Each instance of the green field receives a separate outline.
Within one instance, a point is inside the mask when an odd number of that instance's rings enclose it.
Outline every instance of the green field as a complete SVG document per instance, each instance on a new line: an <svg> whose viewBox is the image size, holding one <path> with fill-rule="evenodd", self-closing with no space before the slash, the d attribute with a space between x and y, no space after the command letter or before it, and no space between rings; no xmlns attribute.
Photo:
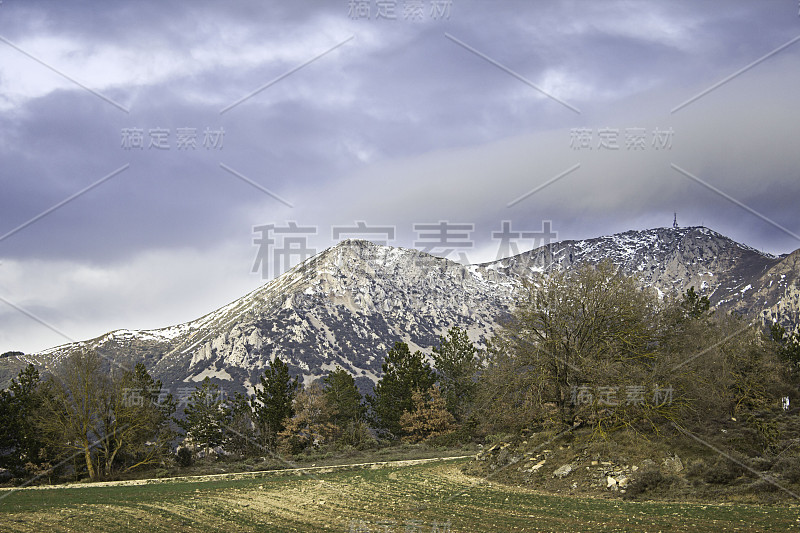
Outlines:
<svg viewBox="0 0 800 533"><path fill-rule="evenodd" d="M552 496L462 475L460 468L466 459L418 465L342 471L306 476L284 474L252 479L197 481L179 481L141 485L89 486L24 490L0 494L0 531L145 531L149 532L240 531L366 531L468 532L527 531L689 531L693 533L731 531L787 531L800 529L800 506L721 505L623 502L616 500Z"/></svg>

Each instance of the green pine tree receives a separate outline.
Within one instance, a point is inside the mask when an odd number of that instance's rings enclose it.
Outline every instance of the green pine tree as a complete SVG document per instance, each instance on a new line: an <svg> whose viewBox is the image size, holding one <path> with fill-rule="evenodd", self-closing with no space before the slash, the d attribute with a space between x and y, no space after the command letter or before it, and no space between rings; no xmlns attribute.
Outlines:
<svg viewBox="0 0 800 533"><path fill-rule="evenodd" d="M386 431L396 437L404 435L400 420L403 412L414 410L413 391L417 389L425 391L431 388L436 380L435 373L419 351L412 354L409 349L407 344L403 342L397 342L388 352L387 356L382 366L383 375L374 388L374 395L367 398L372 411L373 422L377 427Z"/></svg>
<svg viewBox="0 0 800 533"><path fill-rule="evenodd" d="M332 422L341 427L352 421L359 421L363 419L365 408L362 402L362 396L356 386L354 378L342 368L338 367L323 379L325 398Z"/></svg>
<svg viewBox="0 0 800 533"><path fill-rule="evenodd" d="M800 336L797 332L791 333L787 333L784 327L779 324L775 323L770 326L770 333L773 341L777 342L778 348L778 354L786 360L791 366L793 372L800 372Z"/></svg>
<svg viewBox="0 0 800 533"><path fill-rule="evenodd" d="M228 437L226 441L226 450L245 456L259 453L255 431L254 416L251 400L249 396L238 391L229 402L231 413L231 419L228 428Z"/></svg>
<svg viewBox="0 0 800 533"><path fill-rule="evenodd" d="M694 319L698 319L706 315L710 308L710 302L707 296L700 296L695 291L692 285L683 296L681 306L684 310L688 318Z"/></svg>
<svg viewBox="0 0 800 533"><path fill-rule="evenodd" d="M22 473L22 467L27 463L38 464L42 458L42 452L45 444L35 422L35 416L42 403L39 371L30 363L26 368L20 371L16 379L12 379L9 389L0 391L0 466L11 469L18 473Z"/></svg>
<svg viewBox="0 0 800 533"><path fill-rule="evenodd" d="M207 376L191 395L184 410L185 418L176 422L198 446L203 447L207 455L210 449L222 445L225 441L225 430L230 418L230 413L219 386L211 382Z"/></svg>
<svg viewBox="0 0 800 533"><path fill-rule="evenodd" d="M476 377L481 365L477 349L469 339L466 331L454 325L448 332L447 337L440 337L440 345L433 348L432 356L442 395L444 398L449 412L460 421L464 419L474 398L477 390Z"/></svg>
<svg viewBox="0 0 800 533"><path fill-rule="evenodd" d="M251 403L261 439L262 445L273 451L276 447L278 434L285 429L286 420L294 416L293 401L300 387L300 383L297 378L290 378L288 365L276 356L265 370L261 378L261 387L257 389Z"/></svg>

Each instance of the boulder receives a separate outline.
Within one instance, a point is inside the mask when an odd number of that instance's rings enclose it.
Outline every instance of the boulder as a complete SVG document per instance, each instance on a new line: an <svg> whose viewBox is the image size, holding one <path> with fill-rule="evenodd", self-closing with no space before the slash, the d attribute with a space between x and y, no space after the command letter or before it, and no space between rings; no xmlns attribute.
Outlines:
<svg viewBox="0 0 800 533"><path fill-rule="evenodd" d="M540 470L545 463L544 459L535 464L530 465L532 464L534 460L530 459L530 463L528 464L528 468L521 468L518 470L530 473L536 472L536 471Z"/></svg>
<svg viewBox="0 0 800 533"><path fill-rule="evenodd" d="M566 464L554 470L553 475L554 477L563 478L570 474L573 470L573 468L570 464Z"/></svg>

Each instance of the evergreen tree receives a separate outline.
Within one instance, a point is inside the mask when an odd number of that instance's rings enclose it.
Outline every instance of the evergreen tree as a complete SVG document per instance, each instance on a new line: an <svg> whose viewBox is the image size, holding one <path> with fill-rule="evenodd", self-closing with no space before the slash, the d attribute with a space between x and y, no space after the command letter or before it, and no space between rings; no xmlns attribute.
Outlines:
<svg viewBox="0 0 800 533"><path fill-rule="evenodd" d="M478 351L474 345L469 339L466 331L454 325L448 332L447 337L440 337L440 343L438 347L434 347L432 356L442 394L446 402L447 409L459 421L464 419L471 403L474 399L476 391L476 375L481 366L481 362L477 355Z"/></svg>
<svg viewBox="0 0 800 533"><path fill-rule="evenodd" d="M255 391L254 397L251 403L260 435L264 446L271 450L275 449L278 434L285 429L286 420L294 416L293 401L301 385L297 378L290 378L288 365L276 356L265 370L261 378L261 387Z"/></svg>
<svg viewBox="0 0 800 533"><path fill-rule="evenodd" d="M192 440L194 444L205 449L206 456L210 449L220 446L225 442L226 433L225 429L230 420L230 410L218 385L211 382L210 378L206 377L201 384L191 395L184 410L185 418L176 422Z"/></svg>
<svg viewBox="0 0 800 533"><path fill-rule="evenodd" d="M698 319L706 315L710 308L710 302L707 296L700 297L695 291L692 285L683 296L681 307L685 312L687 317L693 319Z"/></svg>
<svg viewBox="0 0 800 533"><path fill-rule="evenodd" d="M251 400L247 395L237 392L234 397L229 403L231 416L230 422L228 428L228 437L226 443L226 449L244 456L250 455L254 453L258 453L253 410Z"/></svg>
<svg viewBox="0 0 800 533"><path fill-rule="evenodd" d="M377 427L387 431L395 436L401 436L403 432L400 422L400 417L404 411L412 411L414 407L412 396L414 389L427 390L432 387L436 380L435 373L419 351L412 354L409 349L407 344L403 342L396 342L393 348L389 350L386 358L382 365L383 375L374 388L374 395L367 398L371 407L373 420Z"/></svg>
<svg viewBox="0 0 800 533"><path fill-rule="evenodd" d="M782 325L775 323L770 326L770 332L772 340L777 344L777 353L789 364L791 374L796 377L800 372L800 335L796 332L788 334Z"/></svg>
<svg viewBox="0 0 800 533"><path fill-rule="evenodd" d="M325 408L334 427L336 434L335 439L340 444L362 448L371 444L374 440L370 434L368 426L365 421L366 409L361 394L356 386L354 378L343 369L339 367L324 378Z"/></svg>
<svg viewBox="0 0 800 533"><path fill-rule="evenodd" d="M354 378L342 368L338 367L323 379L324 387L324 395L331 421L339 427L343 427L350 422L357 422L363 419L365 408L362 402L362 396L356 386Z"/></svg>
<svg viewBox="0 0 800 533"><path fill-rule="evenodd" d="M19 466L19 459L18 454L19 450L18 437L19 432L16 427L19 419L13 395L8 390L4 389L0 391L0 467L5 468L13 468Z"/></svg>
<svg viewBox="0 0 800 533"><path fill-rule="evenodd" d="M0 391L0 466L11 469L18 473L22 473L22 467L27 463L34 465L38 464L43 459L42 454L45 444L35 424L35 417L42 404L42 391L40 385L39 371L30 363L26 368L19 373L16 379L12 379L9 389Z"/></svg>

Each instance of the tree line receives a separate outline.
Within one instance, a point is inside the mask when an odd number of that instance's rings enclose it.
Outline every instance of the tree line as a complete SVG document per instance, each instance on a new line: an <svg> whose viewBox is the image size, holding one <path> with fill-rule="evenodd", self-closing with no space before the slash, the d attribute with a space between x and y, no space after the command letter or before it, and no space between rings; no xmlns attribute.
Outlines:
<svg viewBox="0 0 800 533"><path fill-rule="evenodd" d="M0 395L0 466L19 478L85 476L97 480L171 462L187 467L194 459L219 453L241 457L294 454L326 446L366 448L397 439L416 442L451 431L464 412L465 402L476 384L466 386L461 381L478 369L476 350L464 331L455 327L434 351L433 360L442 370L438 373L421 352L411 353L406 343L398 342L388 352L381 377L372 394L363 397L350 374L339 366L322 379L303 387L297 377L291 377L287 363L276 357L268 363L253 394L237 393L230 398L220 386L206 377L182 404L163 389L161 382L152 378L143 364L137 364L133 370L109 368L109 362L91 349L81 349L67 356L50 375L43 379L34 365L28 365Z"/></svg>
<svg viewBox="0 0 800 533"><path fill-rule="evenodd" d="M753 421L755 440L775 438L762 414L776 409L783 397L797 397L800 372L800 337L774 324L764 330L736 316L714 313L707 297L698 295L693 288L676 298L661 298L635 277L621 275L612 265L605 263L566 273L555 273L524 286L512 315L481 350L459 326L450 329L428 356L398 341L388 351L372 393L362 397L350 373L339 367L323 378L303 386L278 356L269 362L252 394L227 395L207 377L181 405L139 364L131 370L110 368L96 352L84 349L72 354L44 380L32 364L25 368L0 395L0 466L19 477L73 475L99 479L165 463L189 464L198 457L222 453L240 457L292 455L323 448L370 448L400 440L446 446L485 439L489 435L514 432L535 426L572 427L585 424L599 438L621 428L657 435L667 425L692 428L726 416Z"/></svg>

